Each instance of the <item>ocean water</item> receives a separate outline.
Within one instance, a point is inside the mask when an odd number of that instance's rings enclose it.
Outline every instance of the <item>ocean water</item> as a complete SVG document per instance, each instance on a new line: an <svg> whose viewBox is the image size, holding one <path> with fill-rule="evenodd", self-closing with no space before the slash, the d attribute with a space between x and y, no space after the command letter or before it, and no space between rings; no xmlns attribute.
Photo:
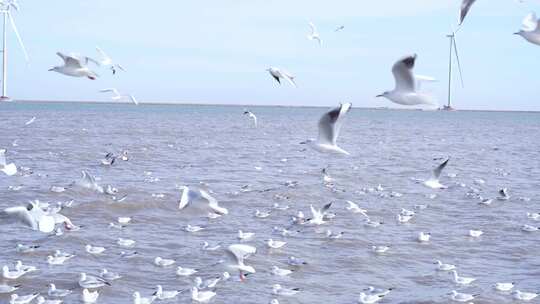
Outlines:
<svg viewBox="0 0 540 304"><path fill-rule="evenodd" d="M162 284L165 290L190 288L193 278L178 278L174 268L158 268L151 263L156 256L175 259L178 265L199 269L200 277L211 278L226 270L222 264L211 266L225 257L223 250L210 252L201 250L203 240L226 247L237 242L238 229L256 233L256 238L246 243L257 247L258 252L246 262L258 271L242 283L234 280L218 285L213 303L268 303L272 298L272 283L302 290L293 297L278 296L280 303L357 303L359 293L369 285L395 289L379 303L450 303L449 292L455 290L479 295L474 303L512 303L511 295L494 292L493 283L515 281L517 290L540 291L540 233L525 233L520 228L523 224L540 225L526 217L526 212L540 212L540 113L498 112L432 112L352 109L343 125L338 144L352 155L348 157L329 157L308 149L299 142L317 135L317 122L325 108L250 107L260 121L256 129L243 113L244 107L159 105L0 103L0 148L7 148L7 160L32 171L10 177L0 174L0 208L24 204L35 199L46 202L74 200L73 207L62 210L82 230L51 236L30 230L19 224L0 222L0 265L13 264L17 259L41 269L16 281L0 281L23 286L17 293L46 292L48 283L55 283L58 288L74 288L74 293L65 299L65 303L80 303L81 290L76 284L80 271L97 275L102 267L120 273L123 278L100 290L99 303L132 303L132 293L137 290L144 296L151 295L156 284ZM181 185L197 186L201 181L207 183L221 205L229 209L229 215L211 220L192 212L177 209ZM330 202L336 217L323 226L292 226L299 234L287 238L272 232L273 226L290 227L291 218L299 209L309 216L309 204L319 207ZM99 178L98 184L118 187L119 196L128 195L123 202L116 202L109 196L74 187L62 193L51 193L50 186L66 186L80 178L83 169ZM428 189L414 180L429 177L432 169L447 157L451 157L440 181L450 188L443 190ZM471 286L457 286L449 273L436 271L435 260L456 264L459 274L478 278ZM288 256L296 256L309 262L288 277L276 277L269 272L273 265L289 268L285 263ZM348 199L368 210L369 217L385 223L377 228L366 227L363 216L346 211ZM137 257L126 259L119 256L122 249L115 243L118 237L136 239ZM48 266L45 258L56 249L73 253L77 256L60 266ZM407 224L399 224L395 218L402 208L410 209L419 204L428 205ZM130 161L118 161L110 168L99 162L107 152L117 152L129 150ZM120 231L107 226L119 216L132 216L133 222ZM15 252L16 243L37 244L42 247L30 255ZM108 248L103 255L96 257L84 252L85 243ZM269 238L287 241L283 249L269 250L263 241ZM324 186L321 172L324 166L335 181L333 186ZM473 191L485 198L494 198L491 206L478 205L480 199L466 194ZM420 244L416 239L419 231L430 232L432 236L430 243ZM390 245L389 252L377 255L371 251L371 245ZM330 240L325 237L326 229L345 233L342 239ZM188 224L205 226L205 230L193 234L182 230ZM502 187L508 188L510 199L504 202L495 199ZM484 235L476 239L467 236L470 229L483 229ZM272 212L267 219L254 218L256 209ZM190 303L188 292L171 302ZM273 203L291 206L288 210L273 210ZM9 295L0 295L0 303L8 303ZM284 186L289 181L297 181L296 187ZM32 125L24 125L34 115L36 119ZM9 190L9 186L22 186L18 191Z"/></svg>

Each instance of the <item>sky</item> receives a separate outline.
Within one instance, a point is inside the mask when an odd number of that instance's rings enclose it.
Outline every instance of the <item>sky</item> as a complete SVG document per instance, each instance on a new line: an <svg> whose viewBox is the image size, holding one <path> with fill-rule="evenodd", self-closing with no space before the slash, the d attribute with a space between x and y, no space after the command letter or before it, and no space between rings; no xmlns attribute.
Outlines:
<svg viewBox="0 0 540 304"><path fill-rule="evenodd" d="M9 53L8 93L13 99L78 101L109 100L99 89L114 87L121 92L133 94L141 102L172 102L226 104L329 106L351 101L357 107L400 107L375 95L394 88L391 66L402 56L414 53L418 54L415 73L437 77L438 82L424 85L423 89L433 94L440 104L446 104L449 42L446 36L456 25L461 0L336 0L332 1L294 0L159 0L150 1L116 0L59 0L39 1L19 0L20 11L12 13L30 56L30 63L26 63L12 31L8 34ZM523 16L540 7L538 0L521 3L516 0L477 0L457 36L465 86L459 84L457 70L454 74L453 105L461 109L510 110L540 110L539 92L540 47L512 34L520 29ZM96 45L128 70L113 76L108 69L95 68L100 77L96 80L69 77L47 70L62 63L55 53L59 51L97 57ZM299 88L277 84L265 70L271 66L282 68L295 75ZM323 40L323 47L307 39L310 21L316 24ZM343 24L345 30L335 33L334 29Z"/></svg>

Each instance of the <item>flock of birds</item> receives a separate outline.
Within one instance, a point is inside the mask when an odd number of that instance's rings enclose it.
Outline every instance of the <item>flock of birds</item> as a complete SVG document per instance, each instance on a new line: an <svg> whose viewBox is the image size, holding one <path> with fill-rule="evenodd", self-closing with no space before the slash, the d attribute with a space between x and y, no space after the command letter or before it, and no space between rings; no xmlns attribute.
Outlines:
<svg viewBox="0 0 540 304"><path fill-rule="evenodd" d="M198 269L179 266L177 260L160 257L153 258L154 266L165 268L176 267L176 276L193 279L193 285L186 289L164 290L161 285L156 286L154 293L145 297L135 290L133 294L133 304L147 304L157 301L174 299L188 292L192 301L199 303L207 303L217 296L217 290L223 285L235 281L243 282L258 271L249 263L249 257L257 253L257 247L250 245L255 233L238 230L237 243L221 248L220 244L203 243L203 250L223 252L223 259L217 262L228 269L206 280L198 276ZM65 232L84 231L84 227L78 226L62 213L71 207L73 200L56 204L31 201L27 205L8 207L0 215L7 220L18 222L35 231L58 235ZM77 289L59 289L54 283L50 283L44 297L40 292L23 295L16 293L21 286L16 281L32 272L41 271L35 267L16 260L13 265L3 265L1 275L0 294L10 294L10 304L27 304L36 300L38 304L58 304L63 302L63 298L75 293ZM409 55L397 61L392 69L396 84L395 89L379 95L399 104L409 105L433 104L432 97L417 91L420 81L430 81L430 77L415 75L413 71L417 55ZM322 115L318 123L318 137L300 142L320 153L334 155L350 155L336 143L345 117L352 107L352 103L344 103ZM195 187L182 186L178 206L178 210L195 209L211 219L228 215L230 210L220 205L207 185L201 184ZM99 76L89 68L89 63L108 68L114 74L125 69L117 64L98 47L101 60L81 55L56 53L65 63L50 70L72 77L86 77L93 80ZM273 228L284 239L301 232L306 227L320 227L331 221L336 215L330 211L334 203L329 203L320 208L311 204L308 217L301 211L296 212L287 228ZM122 280L122 275L104 269L98 274L79 273L78 285L81 301L85 303L96 303L99 297L99 290L113 284L117 280ZM52 186L50 191L60 193L72 187L79 187L109 196L114 200L120 202L126 199L127 195L119 195L118 190L111 185L101 186L89 172L83 170L82 178L66 186ZM525 17L523 30L516 33L532 43L540 45L540 31L537 18L533 13ZM494 282L493 288L502 294L511 294L515 300L529 301L537 297L539 293L514 290L516 283L510 282ZM390 294L394 288L377 288L369 286L358 295L358 303L370 304L379 302ZM458 273L457 266L434 260L436 270L451 273L456 286L470 286L477 278L463 276ZM287 267L273 266L270 271L274 276L287 277L299 270L308 263L301 258L292 256L287 259ZM431 189L441 190L448 188L440 182L441 173L449 162L447 158L435 169L431 178L416 181ZM293 297L303 291L297 288L273 284L271 304L278 304L281 297ZM346 211L360 216L366 226L377 227L383 223L371 219L367 211L352 201L347 201ZM75 254L57 250L47 256L47 263L52 266L64 264L75 258ZM267 71L280 85L283 80L296 87L294 76L280 68L270 67ZM0 149L0 169L6 177L16 175L19 171L16 165L7 161L5 149ZM139 254L134 250L137 240L118 238L116 244L125 250L120 255L128 258ZM101 162L102 166L113 166L118 160L129 161L128 151L123 151L117 155L109 152ZM470 303L479 295L452 290L448 295L452 301ZM415 217L417 211L403 208L397 216L398 223L406 223ZM29 244L18 244L15 250L24 256L40 250L40 246ZM87 254L99 257L107 251L105 247L88 244L83 248ZM110 224L111 229L122 229L133 224L131 217L118 217L117 221ZM134 96L122 94L112 87L100 91L113 94L113 100L129 99L136 104ZM286 248L288 241L269 239L264 244L270 249ZM463 0L459 24L463 21L475 0ZM311 31L307 38L324 44L315 25L310 23ZM345 233L322 229L327 239L341 239ZM372 245L373 254L385 254L391 247L382 245ZM333 179L328 174L327 170L323 168L322 175L325 186L333 188ZM430 232L420 231L417 237L418 242L425 243L430 242ZM187 225L184 230L189 233L195 233L206 228L198 226ZM521 229L525 232L538 232L540 227L524 224ZM507 189L500 189L498 200L508 200L510 196ZM250 118L257 128L257 116L246 109L243 113ZM480 230L469 230L469 237L478 238L484 233ZM270 212L257 210L254 217L263 218L270 216ZM528 213L527 217L534 221L540 220L540 213ZM479 197L480 204L489 205L493 200ZM291 207L274 204L275 209L286 210ZM339 26L335 31L342 31L345 26ZM25 124L30 125L35 121L35 117ZM418 210L426 207L418 204Z"/></svg>

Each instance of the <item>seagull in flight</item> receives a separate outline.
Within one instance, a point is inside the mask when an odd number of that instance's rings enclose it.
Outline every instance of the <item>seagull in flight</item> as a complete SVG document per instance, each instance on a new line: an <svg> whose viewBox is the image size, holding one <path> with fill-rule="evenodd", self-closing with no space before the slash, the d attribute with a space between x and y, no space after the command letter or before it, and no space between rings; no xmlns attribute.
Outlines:
<svg viewBox="0 0 540 304"><path fill-rule="evenodd" d="M461 26L471 7L475 2L477 0L463 0L461 5L460 12L459 21L458 25Z"/></svg>
<svg viewBox="0 0 540 304"><path fill-rule="evenodd" d="M433 175L430 179L426 180L423 184L428 187L434 189L443 189L447 188L447 187L441 184L440 185L439 179L442 171L446 166L449 160L448 158L446 161L445 161L441 164L433 171Z"/></svg>
<svg viewBox="0 0 540 304"><path fill-rule="evenodd" d="M5 154L7 150L5 149L0 149L0 171L4 172L6 175L11 176L17 173L17 168L15 164L14 163L10 163L8 164L6 159Z"/></svg>
<svg viewBox="0 0 540 304"><path fill-rule="evenodd" d="M256 129L257 127L257 118L251 111L245 110L243 114L246 115L248 115L249 118L253 120L254 126Z"/></svg>
<svg viewBox="0 0 540 304"><path fill-rule="evenodd" d="M342 25L338 27L337 27L334 32L337 32L342 30L346 27Z"/></svg>
<svg viewBox="0 0 540 304"><path fill-rule="evenodd" d="M416 105L423 104L434 105L433 98L429 95L417 92L418 81L422 81L422 76L417 76L412 73L416 62L417 54L412 54L399 59L393 66L392 71L395 81L395 89L391 91L387 91L375 97L384 97L397 104L404 105Z"/></svg>
<svg viewBox="0 0 540 304"><path fill-rule="evenodd" d="M289 73L280 69L276 67L271 67L267 69L267 70L274 79L280 84L281 84L281 79L285 79L295 87L297 87L297 86L294 80L295 77Z"/></svg>
<svg viewBox="0 0 540 304"><path fill-rule="evenodd" d="M55 221L54 217L46 214L39 206L38 202L34 201L30 201L26 207L24 206L9 207L3 210L3 216L7 216L8 218L13 219L22 223L34 230L37 230L45 233L49 233L53 231L55 227Z"/></svg>
<svg viewBox="0 0 540 304"><path fill-rule="evenodd" d="M113 97L112 95L111 99L117 101L123 100L127 98L133 103L138 106L138 102L133 95L129 94L125 95L119 93L119 91L115 88L105 88L107 89L103 89L99 90L99 92L104 93L112 93Z"/></svg>
<svg viewBox="0 0 540 304"><path fill-rule="evenodd" d="M318 126L319 130L318 140L310 139L300 143L310 145L313 149L322 153L328 153L350 155L348 152L338 147L336 143L344 117L353 105L350 103L345 103L336 108L333 109L326 113L320 118Z"/></svg>
<svg viewBox="0 0 540 304"><path fill-rule="evenodd" d="M100 65L104 66L105 67L109 67L111 70L113 75L115 75L118 69L125 72L125 69L119 64L115 64L112 59L112 58L107 55L100 47L96 47L96 49L100 55L101 56Z"/></svg>
<svg viewBox="0 0 540 304"><path fill-rule="evenodd" d="M201 204L203 204L211 210L211 212L216 213L220 215L228 214L228 210L225 208L218 205L218 201L210 195L209 190L202 188L194 190L182 185L181 189L183 190L182 193L178 208L181 210L185 208L189 205L195 205L195 207L201 207Z"/></svg>
<svg viewBox="0 0 540 304"><path fill-rule="evenodd" d="M540 46L540 30L539 21L535 13L533 11L523 19L522 26L521 30L515 33L513 33L522 37L529 42Z"/></svg>
<svg viewBox="0 0 540 304"><path fill-rule="evenodd" d="M243 244L233 244L228 247L226 251L228 255L236 264L229 265L229 267L235 270L239 271L240 280L245 280L245 276L244 273L256 273L255 269L251 266L245 265L244 260L250 256L256 253L256 248L252 246Z"/></svg>
<svg viewBox="0 0 540 304"><path fill-rule="evenodd" d="M89 69L88 64L91 61L95 62L94 60L88 57L80 57L76 55L66 55L60 52L55 53L64 61L64 65L60 66L56 66L48 70L53 71L69 76L76 77L86 77L94 81L98 76L95 72Z"/></svg>
<svg viewBox="0 0 540 304"><path fill-rule="evenodd" d="M315 25L311 22L309 22L309 25L311 29L311 33L309 34L308 34L307 38L310 40L317 40L320 46L321 44L322 46L322 41Z"/></svg>

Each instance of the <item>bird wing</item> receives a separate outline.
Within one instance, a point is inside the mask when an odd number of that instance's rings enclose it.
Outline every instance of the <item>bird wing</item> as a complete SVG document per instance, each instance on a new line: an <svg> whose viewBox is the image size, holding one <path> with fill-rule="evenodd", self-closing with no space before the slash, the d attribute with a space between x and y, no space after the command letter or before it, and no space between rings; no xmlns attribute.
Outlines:
<svg viewBox="0 0 540 304"><path fill-rule="evenodd" d="M4 208L4 213L9 216L9 217L17 220L21 222L35 230L37 230L37 224L36 220L32 217L27 208L23 206L18 206L14 207L9 207L5 209Z"/></svg>
<svg viewBox="0 0 540 304"><path fill-rule="evenodd" d="M138 105L138 101L137 100L133 95L129 95L130 100L136 105Z"/></svg>
<svg viewBox="0 0 540 304"><path fill-rule="evenodd" d="M282 74L284 78L290 82L293 86L297 87L297 86L294 80L294 76L289 73L285 71L284 71L280 74Z"/></svg>
<svg viewBox="0 0 540 304"><path fill-rule="evenodd" d="M461 25L462 24L470 9L476 0L463 0L461 6L460 12L460 16L459 25Z"/></svg>
<svg viewBox="0 0 540 304"><path fill-rule="evenodd" d="M110 57L99 47L96 46L96 49L101 56L102 58L101 62L105 65L110 63L112 61Z"/></svg>
<svg viewBox="0 0 540 304"><path fill-rule="evenodd" d="M433 172L434 178L438 180L440 176L442 171L446 166L449 160L448 158L446 161L445 161L436 168Z"/></svg>
<svg viewBox="0 0 540 304"><path fill-rule="evenodd" d="M535 13L533 12L532 12L526 16L525 17L522 22L522 30L530 32L534 31L538 29L538 20Z"/></svg>
<svg viewBox="0 0 540 304"><path fill-rule="evenodd" d="M119 64L114 65L121 70L125 72L126 70L123 68L124 67Z"/></svg>
<svg viewBox="0 0 540 304"><path fill-rule="evenodd" d="M6 149L0 149L0 167L2 167L6 166L7 160L6 162L5 152L6 154Z"/></svg>
<svg viewBox="0 0 540 304"><path fill-rule="evenodd" d="M317 32L316 26L311 22L309 22L309 25L311 29L311 33L310 35L312 36L316 34Z"/></svg>
<svg viewBox="0 0 540 304"><path fill-rule="evenodd" d="M252 246L241 244L233 244L228 247L226 251L229 255L235 259L239 265L243 265L244 263L244 259L245 259L251 255L256 253L256 248Z"/></svg>
<svg viewBox="0 0 540 304"><path fill-rule="evenodd" d="M392 72L394 76L397 90L410 91L415 91L415 77L412 72L414 68L416 59L416 54L404 57L400 59L394 64L392 68Z"/></svg>
<svg viewBox="0 0 540 304"><path fill-rule="evenodd" d="M64 54L57 53L58 55L64 59L64 64L65 66L69 66L77 68L82 68L82 66L81 62L78 58L70 56L62 55Z"/></svg>
<svg viewBox="0 0 540 304"><path fill-rule="evenodd" d="M194 191L190 190L188 187L184 186L183 185L183 190L179 204L178 208L180 209L180 210L185 208L196 195L195 195Z"/></svg>
<svg viewBox="0 0 540 304"><path fill-rule="evenodd" d="M339 106L340 107L335 108L330 111L326 113L320 118L318 126L319 128L319 136L318 138L319 142L324 143L335 145L337 138L339 134L342 122L340 118L348 112L352 105L351 103L346 103Z"/></svg>
<svg viewBox="0 0 540 304"><path fill-rule="evenodd" d="M106 92L110 92L116 94L114 95L119 95L119 93L117 89L113 88L105 88L107 89L102 89L98 91L103 93Z"/></svg>

